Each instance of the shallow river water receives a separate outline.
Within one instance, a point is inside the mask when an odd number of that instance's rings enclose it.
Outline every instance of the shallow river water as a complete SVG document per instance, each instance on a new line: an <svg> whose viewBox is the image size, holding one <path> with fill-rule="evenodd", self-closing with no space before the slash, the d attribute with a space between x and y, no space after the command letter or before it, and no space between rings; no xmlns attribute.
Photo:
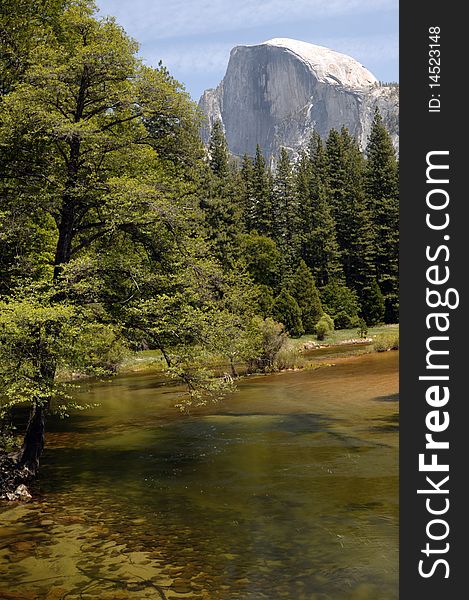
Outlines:
<svg viewBox="0 0 469 600"><path fill-rule="evenodd" d="M77 397L84 402L97 402L100 406L65 420L51 420L40 480L40 497L31 502L16 505L0 504L0 599L98 600L143 599L239 600L276 599L304 600L394 600L398 598L398 352L334 359L335 364L318 369L247 378L235 394L216 405L186 417L173 408L179 391L153 374L122 376L108 382L83 384Z"/></svg>

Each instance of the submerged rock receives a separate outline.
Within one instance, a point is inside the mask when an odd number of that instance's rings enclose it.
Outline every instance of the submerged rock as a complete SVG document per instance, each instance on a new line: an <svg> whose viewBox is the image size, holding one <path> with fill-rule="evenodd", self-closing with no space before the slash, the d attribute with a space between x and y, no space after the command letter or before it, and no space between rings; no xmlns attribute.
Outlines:
<svg viewBox="0 0 469 600"><path fill-rule="evenodd" d="M29 491L27 487L23 484L21 484L14 490L16 491L9 493L8 491L6 494L7 497L10 501L15 500L27 500L32 498L32 496Z"/></svg>
<svg viewBox="0 0 469 600"><path fill-rule="evenodd" d="M31 473L25 468L20 468L16 461L9 455L0 453L0 499L5 499L11 501L28 500L32 497L28 489L25 484L31 479Z"/></svg>

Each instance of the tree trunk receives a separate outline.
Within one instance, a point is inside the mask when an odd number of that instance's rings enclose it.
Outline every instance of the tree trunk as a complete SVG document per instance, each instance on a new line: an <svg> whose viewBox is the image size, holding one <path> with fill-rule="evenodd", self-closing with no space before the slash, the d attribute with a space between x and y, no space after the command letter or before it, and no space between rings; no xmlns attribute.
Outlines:
<svg viewBox="0 0 469 600"><path fill-rule="evenodd" d="M40 458L44 447L45 429L45 407L40 404L34 403L30 415L19 458L19 467L26 467L32 476L36 476L38 472Z"/></svg>
<svg viewBox="0 0 469 600"><path fill-rule="evenodd" d="M234 360L231 356L230 358L230 365L231 371L233 378L237 378L238 376L238 374L235 365Z"/></svg>
<svg viewBox="0 0 469 600"><path fill-rule="evenodd" d="M73 205L70 199L66 198L64 202L64 207L62 211L61 220L58 228L59 234L56 249L54 264L54 282L58 279L61 267L70 260L73 237L74 217L74 210Z"/></svg>
<svg viewBox="0 0 469 600"><path fill-rule="evenodd" d="M26 467L31 477L37 476L39 468L40 458L44 449L45 437L45 421L46 413L50 405L50 397L47 401L39 402L33 399L29 418L18 459L18 463L20 468ZM49 354L42 340L38 340L37 354L40 358L41 366L40 365L41 380L49 383L49 388L52 394L53 383L55 378L56 368L56 362Z"/></svg>

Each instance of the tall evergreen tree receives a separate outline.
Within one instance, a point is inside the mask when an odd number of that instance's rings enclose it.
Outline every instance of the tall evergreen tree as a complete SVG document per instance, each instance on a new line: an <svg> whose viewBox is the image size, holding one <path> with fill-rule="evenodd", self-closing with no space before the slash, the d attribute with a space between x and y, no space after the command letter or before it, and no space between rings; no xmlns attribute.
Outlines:
<svg viewBox="0 0 469 600"><path fill-rule="evenodd" d="M259 233L272 237L273 233L272 204L272 192L273 184L271 172L267 165L259 145L257 145L252 174L252 183L253 205L252 210L255 226Z"/></svg>
<svg viewBox="0 0 469 600"><path fill-rule="evenodd" d="M310 164L307 196L301 211L303 218L303 257L308 263L313 273L315 280L319 286L325 285L332 279L340 278L342 274L339 248L336 237L336 227L330 202L330 192L328 180L327 158L322 141L319 135L315 132L312 136L308 150L308 155Z"/></svg>
<svg viewBox="0 0 469 600"><path fill-rule="evenodd" d="M328 162L328 176L334 217L335 217L337 237L346 284L357 292L360 299L369 289L374 279L373 242L371 221L367 206L364 186L365 162L356 142L344 127L340 133L335 130L331 130L326 143Z"/></svg>
<svg viewBox="0 0 469 600"><path fill-rule="evenodd" d="M242 219L245 231L250 231L256 228L255 215L255 205L253 187L253 159L246 154L244 154L242 159L241 168L238 175L239 185L239 195L242 212Z"/></svg>
<svg viewBox="0 0 469 600"><path fill-rule="evenodd" d="M226 268L230 268L236 260L238 238L242 228L242 208L239 202L237 184L237 175L233 165L230 165L230 159L228 147L221 123L217 120L212 129L209 145L209 163L210 171L206 177L207 184L202 189L201 206L203 210L208 238L212 241L215 255Z"/></svg>
<svg viewBox="0 0 469 600"><path fill-rule="evenodd" d="M398 167L395 151L390 137L384 125L378 109L376 109L366 151L367 158L366 171L366 190L374 233L374 263L379 285L383 293L385 302L385 321L389 323L398 321L398 267L399 245L399 198Z"/></svg>
<svg viewBox="0 0 469 600"><path fill-rule="evenodd" d="M215 176L221 178L226 178L229 174L229 154L228 147L222 124L220 120L217 120L213 125L210 137L208 150L210 167Z"/></svg>
<svg viewBox="0 0 469 600"><path fill-rule="evenodd" d="M305 333L314 333L316 324L324 312L322 308L320 297L316 287L313 275L311 271L303 260L301 260L289 283L288 289L290 293L297 302L301 312L301 319Z"/></svg>
<svg viewBox="0 0 469 600"><path fill-rule="evenodd" d="M297 198L295 192L292 165L287 150L282 147L276 169L273 185L272 200L272 235L283 255L284 269L284 273L288 272L297 259L298 247L297 249L299 219L300 217L297 204Z"/></svg>

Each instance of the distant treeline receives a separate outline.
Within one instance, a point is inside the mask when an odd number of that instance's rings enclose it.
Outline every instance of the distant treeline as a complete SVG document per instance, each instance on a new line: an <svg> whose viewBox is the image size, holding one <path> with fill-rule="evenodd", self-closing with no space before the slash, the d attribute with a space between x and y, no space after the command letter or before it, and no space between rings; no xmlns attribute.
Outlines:
<svg viewBox="0 0 469 600"><path fill-rule="evenodd" d="M240 164L231 161L221 123L214 123L208 150L212 178L210 193L202 203L208 236L219 259L224 265L235 265L240 259L245 263L254 282L263 287L265 315L270 314L279 294L295 290L292 300L298 299L300 284L297 280L300 272L306 288L311 289L310 278L319 292L323 310L334 318L336 328L353 327L361 317L370 325L383 321L390 323L398 321L398 165L390 137L383 124L380 114L376 111L365 155L361 152L356 141L344 127L341 131L331 130L325 143L315 132L297 161L292 162L287 151L282 149L274 170L269 169L259 146L254 157L244 156ZM309 322L305 330L312 332Z"/></svg>

